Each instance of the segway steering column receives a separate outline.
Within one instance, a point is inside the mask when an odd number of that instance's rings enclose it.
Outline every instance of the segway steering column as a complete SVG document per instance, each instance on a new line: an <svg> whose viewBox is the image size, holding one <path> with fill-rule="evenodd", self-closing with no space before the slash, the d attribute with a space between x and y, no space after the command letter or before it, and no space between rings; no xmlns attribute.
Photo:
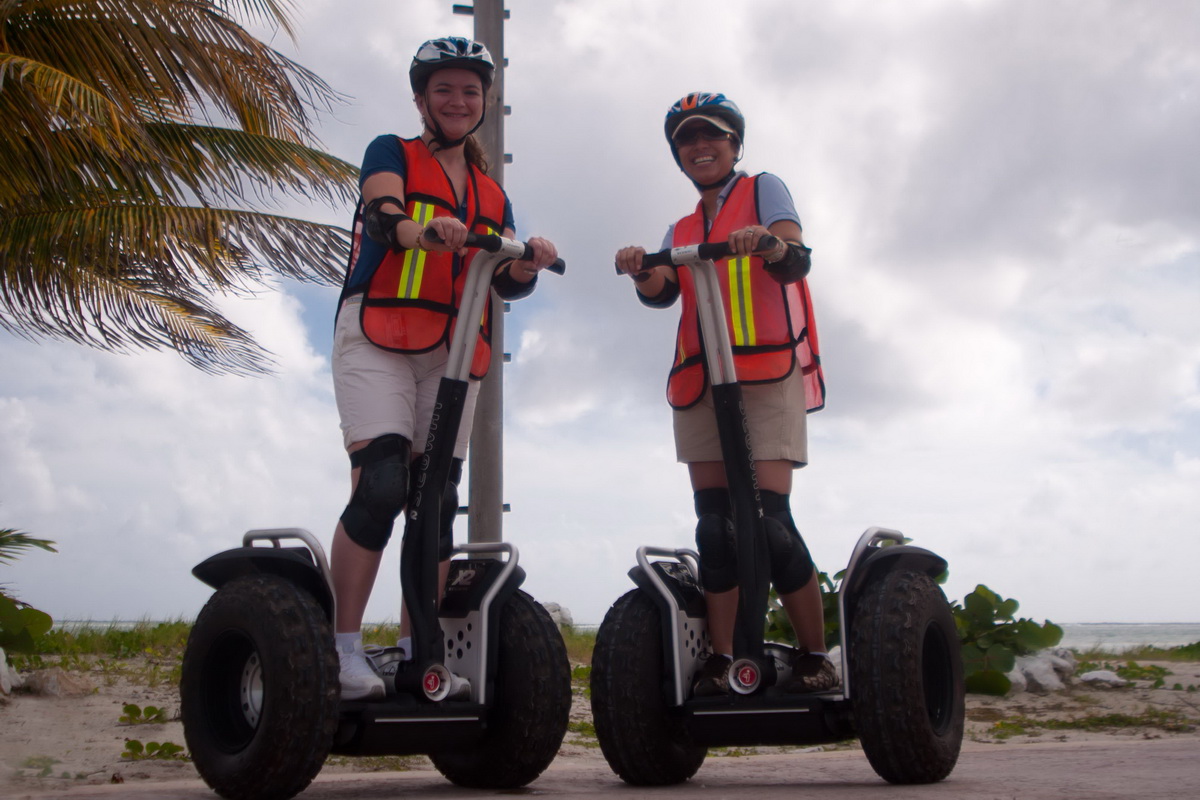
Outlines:
<svg viewBox="0 0 1200 800"><path fill-rule="evenodd" d="M490 295L491 279L500 264L508 260L533 258L531 245L497 236L470 233L465 244L478 250L470 263L462 300L450 344L445 374L439 385L423 454L417 466L408 505L400 562L402 594L411 623L412 656L396 674L397 690L423 694L427 699L436 701L464 694L470 687L447 671L444 665L444 643L438 619L438 542L442 524L442 501L452 465L453 453L465 406L475 345ZM561 258L548 268L562 275L566 268ZM427 230L426 237L437 242L436 233Z"/></svg>
<svg viewBox="0 0 1200 800"><path fill-rule="evenodd" d="M764 656L763 630L769 591L769 555L765 535L762 507L746 421L741 387L737 380L730 340L715 262L730 255L728 242L711 242L666 250L643 256L643 270L658 266L688 267L694 283L700 332L730 495L737 546L739 603L734 635L734 664L731 670L731 685L735 691L748 694L772 684L775 679L774 663ZM771 250L778 243L774 236L765 236L756 244L756 251Z"/></svg>

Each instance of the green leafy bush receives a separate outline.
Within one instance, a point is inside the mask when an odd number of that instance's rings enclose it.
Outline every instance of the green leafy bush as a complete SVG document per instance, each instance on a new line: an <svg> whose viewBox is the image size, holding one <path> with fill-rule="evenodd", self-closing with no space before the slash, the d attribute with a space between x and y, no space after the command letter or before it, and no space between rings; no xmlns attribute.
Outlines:
<svg viewBox="0 0 1200 800"><path fill-rule="evenodd" d="M995 695L1007 694L1012 682L1005 675L1014 668L1017 656L1027 655L1059 644L1063 634L1062 628L1048 621L1039 624L1029 619L1015 617L1020 604L1014 599L1004 599L981 583L958 604L951 605L961 642L967 691Z"/></svg>
<svg viewBox="0 0 1200 800"><path fill-rule="evenodd" d="M129 725L150 724L158 724L167 722L166 710L165 708L148 705L144 709L135 704L130 703L123 706L123 713L119 718L119 722Z"/></svg>
<svg viewBox="0 0 1200 800"><path fill-rule="evenodd" d="M50 616L17 599L0 587L0 647L7 652L31 653L35 651L35 639L45 633L52 627L53 621ZM35 538L21 532L4 528L0 533L0 563L12 563L21 551L34 547L57 553L51 541Z"/></svg>
<svg viewBox="0 0 1200 800"><path fill-rule="evenodd" d="M126 746L121 755L122 759L133 760L157 759L162 760L187 760L188 756L184 752L184 747L171 742L157 742L151 741L144 744L140 741L135 739L125 739Z"/></svg>
<svg viewBox="0 0 1200 800"><path fill-rule="evenodd" d="M845 573L845 569L836 573L832 579L826 572L818 572L818 578L821 588L824 623L824 639L827 649L840 645L840 618L838 608L838 589ZM764 637L767 641L796 644L797 640L794 630L773 587L770 589Z"/></svg>
<svg viewBox="0 0 1200 800"><path fill-rule="evenodd" d="M1041 624L1029 619L1015 617L1020 605L1016 600L1003 598L981 583L960 603L952 603L951 608L961 641L967 691L1004 696L1011 688L1011 682L1005 675L1014 668L1017 657L1058 645L1064 633L1060 627L1048 621ZM843 569L831 578L825 573L817 573L821 583L826 647L831 648L840 644L840 619L838 613L838 592L845 573ZM773 588L770 595L764 634L767 640L795 644L798 639ZM947 577L944 573L937 581L942 584Z"/></svg>

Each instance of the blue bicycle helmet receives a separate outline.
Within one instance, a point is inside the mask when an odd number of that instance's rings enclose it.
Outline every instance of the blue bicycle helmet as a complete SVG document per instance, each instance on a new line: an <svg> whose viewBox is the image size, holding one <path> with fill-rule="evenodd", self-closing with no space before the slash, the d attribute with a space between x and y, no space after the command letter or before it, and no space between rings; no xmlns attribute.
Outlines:
<svg viewBox="0 0 1200 800"><path fill-rule="evenodd" d="M673 136L683 123L690 119L698 118L706 121L718 128L733 134L737 139L739 145L744 142L745 120L737 105L720 93L697 92L686 95L675 103L667 113L664 126L666 136L677 164L682 167Z"/></svg>

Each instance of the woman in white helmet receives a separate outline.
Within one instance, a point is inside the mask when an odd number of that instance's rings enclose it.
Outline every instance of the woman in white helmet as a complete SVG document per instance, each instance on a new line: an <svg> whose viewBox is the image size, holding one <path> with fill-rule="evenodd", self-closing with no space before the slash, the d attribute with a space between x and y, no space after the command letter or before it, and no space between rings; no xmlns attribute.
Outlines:
<svg viewBox="0 0 1200 800"><path fill-rule="evenodd" d="M734 255L719 264L722 292L744 405L764 514L782 524L767 526L771 561L771 578L800 644L785 691L799 692L825 691L837 685L836 672L825 651L822 602L816 571L789 509L793 470L807 464L806 414L824 406L824 385L809 294L804 279L810 269L809 249L803 243L800 220L785 184L770 172L752 176L736 169L745 137L745 120L737 106L721 93L692 93L677 101L666 115L665 133L676 162L696 187L701 198L694 212L674 223L663 242L663 249L709 241L728 241ZM698 519L696 537L707 607L707 626L714 650L696 677L695 692L703 696L727 692L739 595L731 520L731 502L705 366L690 273L686 267L641 269L644 248L627 246L615 254L618 269L634 278L639 300L652 307L666 307L683 297L683 308L668 387L678 460L688 465ZM778 243L765 253L753 249L769 233Z"/></svg>
<svg viewBox="0 0 1200 800"><path fill-rule="evenodd" d="M512 207L502 188L487 175L483 152L471 135L483 121L486 94L495 75L492 57L483 45L462 37L430 40L420 47L410 66L410 82L424 128L416 138L381 135L367 147L360 176L361 197L355 220L355 242L340 302L332 357L335 391L345 446L350 456L352 495L335 531L331 558L336 604L335 632L340 660L343 699L382 699L386 689L363 655L361 623L386 543L408 498L410 465L423 452L471 251L464 246L468 232L493 233L515 238ZM445 579L458 500L456 490L469 438L478 386L490 363L489 319L480 328L445 507L439 549L441 582ZM508 262L494 275L493 288L504 299L523 297L533 290L539 271L556 260L556 248L549 240L532 237L533 260ZM407 621L402 613L401 636L407 636Z"/></svg>

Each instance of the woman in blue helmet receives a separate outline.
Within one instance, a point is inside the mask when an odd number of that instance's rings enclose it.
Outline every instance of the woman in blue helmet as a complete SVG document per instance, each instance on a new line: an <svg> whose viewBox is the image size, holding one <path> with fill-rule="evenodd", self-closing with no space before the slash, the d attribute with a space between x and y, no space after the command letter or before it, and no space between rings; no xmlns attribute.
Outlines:
<svg viewBox="0 0 1200 800"><path fill-rule="evenodd" d="M771 543L772 580L800 644L785 691L799 692L825 691L837 685L837 672L825 652L822 602L816 571L789 510L793 471L807 463L806 414L824 406L824 389L815 325L805 279L810 267L810 250L803 243L800 221L787 187L770 172L752 176L736 168L744 143L745 119L736 105L720 93L692 93L673 104L666 117L665 133L676 162L701 195L696 209L669 228L662 248L728 240L733 255L718 265L727 316L764 513L780 521L789 535ZM730 534L731 504L702 350L690 273L686 268L641 269L642 247L625 247L616 254L617 269L633 277L639 299L648 306L665 309L682 296L683 307L668 388L678 460L688 465L697 516L697 541L713 651L696 677L695 692L701 696L727 692L738 600L736 556ZM778 243L765 253L753 249L769 233Z"/></svg>
<svg viewBox="0 0 1200 800"><path fill-rule="evenodd" d="M368 146L360 175L361 200L355 219L355 242L338 312L332 360L335 391L345 445L351 461L351 498L336 527L331 557L336 606L335 628L343 699L382 699L386 687L364 657L360 624L394 520L407 503L410 465L423 451L457 313L471 250L464 247L468 231L515 237L512 208L502 188L487 175L482 151L471 135L483 121L486 94L494 79L494 60L482 44L454 36L425 42L411 62L410 81L424 130L415 138L381 135ZM447 509L458 506L456 490L469 437L478 387L490 361L489 322L485 317L479 333L446 502ZM492 281L493 289L504 299L516 299L532 292L538 272L556 260L556 247L546 239L530 238L534 259L503 264ZM440 580L444 584L452 540L453 510L444 513L439 548ZM401 636L407 635L407 621L402 613Z"/></svg>

